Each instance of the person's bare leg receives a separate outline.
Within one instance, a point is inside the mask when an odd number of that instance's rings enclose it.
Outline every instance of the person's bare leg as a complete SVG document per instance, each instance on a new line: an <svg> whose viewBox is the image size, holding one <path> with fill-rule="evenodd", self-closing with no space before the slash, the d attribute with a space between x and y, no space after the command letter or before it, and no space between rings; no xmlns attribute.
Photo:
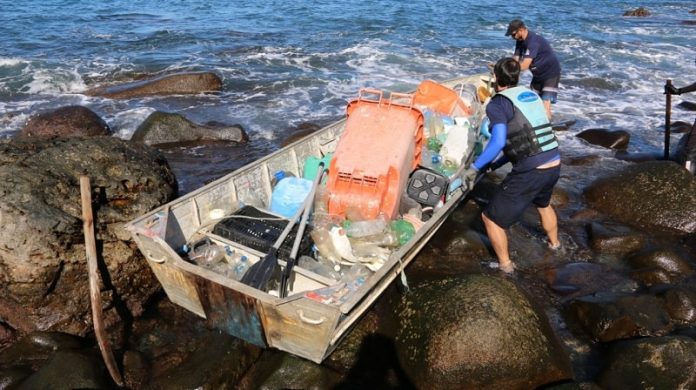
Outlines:
<svg viewBox="0 0 696 390"><path fill-rule="evenodd" d="M553 208L550 204L549 206L542 208L537 208L540 216L540 220L543 228L547 234L550 246L557 247L560 243L558 236L558 232L557 217Z"/></svg>
<svg viewBox="0 0 696 390"><path fill-rule="evenodd" d="M499 262L501 270L507 273L513 272L514 267L509 256L507 235L504 229L499 226L494 222L482 214L482 219L492 246L494 251L495 252Z"/></svg>

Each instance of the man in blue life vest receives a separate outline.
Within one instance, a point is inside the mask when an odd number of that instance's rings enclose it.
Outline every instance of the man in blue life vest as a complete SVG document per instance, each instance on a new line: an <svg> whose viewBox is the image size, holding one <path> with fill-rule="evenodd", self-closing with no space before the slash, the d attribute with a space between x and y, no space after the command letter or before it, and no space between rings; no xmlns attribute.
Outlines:
<svg viewBox="0 0 696 390"><path fill-rule="evenodd" d="M520 65L514 58L503 58L496 63L493 70L496 80L496 92L485 109L490 122L491 138L480 155L462 175L464 183L473 183L478 173L489 165L492 170L510 161L513 169L507 176L482 213L482 218L489 238L499 262L500 269L508 274L515 270L509 255L506 230L520 219L527 207L533 204L539 212L541 224L548 237L548 247L553 250L560 250L556 212L550 204L553 188L560 177L560 155L557 140L545 112L544 104L538 95L530 89L517 85L520 73ZM503 156L494 162L502 150Z"/></svg>
<svg viewBox="0 0 696 390"><path fill-rule="evenodd" d="M513 58L519 62L522 71L530 70L533 76L530 87L542 97L549 121L552 117L551 104L556 102L561 73L561 68L560 63L549 43L541 36L532 31L528 30L523 21L519 19L515 19L510 22L505 35L510 36L516 40L516 44Z"/></svg>

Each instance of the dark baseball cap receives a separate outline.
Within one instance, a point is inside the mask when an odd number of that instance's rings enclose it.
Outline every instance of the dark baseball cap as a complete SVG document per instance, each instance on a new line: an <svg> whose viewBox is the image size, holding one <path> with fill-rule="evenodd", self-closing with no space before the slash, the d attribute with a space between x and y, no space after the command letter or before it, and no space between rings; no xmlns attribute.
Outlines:
<svg viewBox="0 0 696 390"><path fill-rule="evenodd" d="M525 25L523 21L519 19L514 19L509 23L505 36L509 36L513 34L514 32L523 27L525 27Z"/></svg>

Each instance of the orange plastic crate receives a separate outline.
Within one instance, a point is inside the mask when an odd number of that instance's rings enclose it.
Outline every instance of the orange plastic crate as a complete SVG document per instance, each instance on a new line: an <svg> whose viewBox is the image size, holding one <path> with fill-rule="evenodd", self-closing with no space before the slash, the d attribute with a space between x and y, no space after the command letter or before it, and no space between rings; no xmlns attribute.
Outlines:
<svg viewBox="0 0 696 390"><path fill-rule="evenodd" d="M381 213L390 218L394 218L398 212L399 200L406 186L409 174L418 165L423 141L423 114L413 106L413 94L391 93L388 99L384 97L382 91L362 88L357 99L348 104L345 129L339 140L330 165L327 186L329 194L328 207L331 214L342 215L354 220L374 219Z"/></svg>

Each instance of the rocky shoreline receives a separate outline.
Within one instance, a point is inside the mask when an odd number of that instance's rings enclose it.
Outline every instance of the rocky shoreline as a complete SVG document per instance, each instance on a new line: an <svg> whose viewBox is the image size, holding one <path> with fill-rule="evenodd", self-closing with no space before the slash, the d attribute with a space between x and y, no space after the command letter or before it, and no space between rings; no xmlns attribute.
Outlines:
<svg viewBox="0 0 696 390"><path fill-rule="evenodd" d="M563 155L562 176L552 201L558 212L563 252L548 251L534 209L510 230L510 247L519 271L509 278L490 266L494 259L479 218L480 210L502 177L489 173L407 269L412 289L407 293L392 285L321 366L278 351L260 349L205 326L202 320L168 301L122 224L176 197L176 178L160 151L149 146L172 142L171 134L130 142L111 137L106 126L87 113L78 117L97 125L83 126L67 123L64 131L56 131L49 116L33 122L52 132L28 131L2 144L0 219L5 234L0 240L1 295L0 302L0 388L117 388L109 377L93 338L80 215L78 176L87 173L93 181L97 237L103 267L102 296L107 329L128 388L430 388L434 389L479 388L689 388L696 386L696 193L696 179L678 164L670 161L629 162L631 156L612 159L588 155ZM161 120L182 123L182 134L198 134L187 142L205 142L207 134L222 134L217 140L247 142L242 128L189 124L182 118L160 115ZM625 149L630 143L629 132L591 129L577 136L610 149Z"/></svg>

